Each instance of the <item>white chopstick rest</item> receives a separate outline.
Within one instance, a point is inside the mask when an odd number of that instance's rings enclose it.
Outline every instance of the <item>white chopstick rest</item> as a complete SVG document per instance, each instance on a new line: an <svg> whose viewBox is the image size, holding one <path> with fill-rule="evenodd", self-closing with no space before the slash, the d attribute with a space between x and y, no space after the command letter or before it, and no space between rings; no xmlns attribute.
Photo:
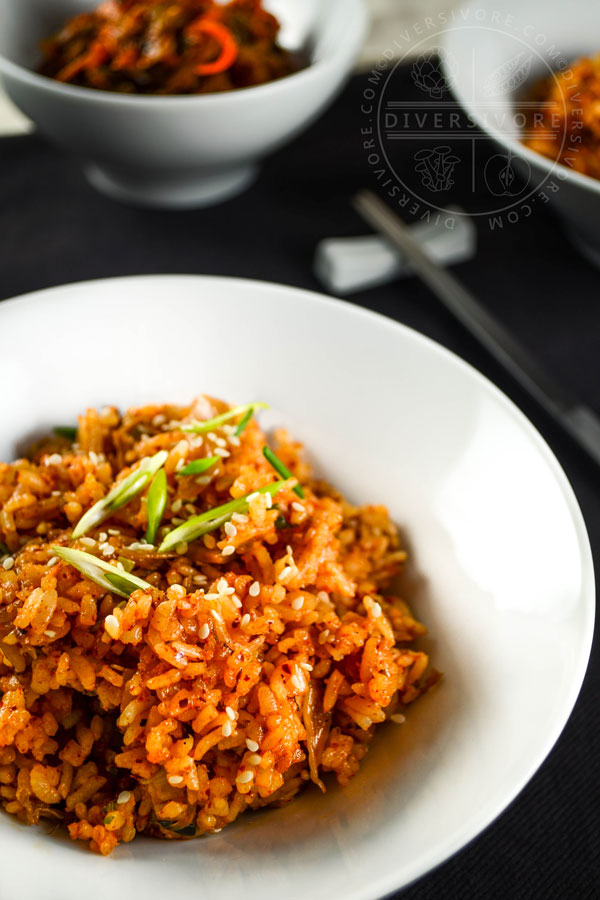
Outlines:
<svg viewBox="0 0 600 900"><path fill-rule="evenodd" d="M362 237L324 239L317 247L314 264L315 275L331 293L343 295L384 284L411 273L410 264L384 238L375 235ZM471 219L460 208L449 208L438 215L434 221L416 224L410 227L410 233L419 244L438 264L445 265L457 264L474 257L476 249L476 229Z"/></svg>

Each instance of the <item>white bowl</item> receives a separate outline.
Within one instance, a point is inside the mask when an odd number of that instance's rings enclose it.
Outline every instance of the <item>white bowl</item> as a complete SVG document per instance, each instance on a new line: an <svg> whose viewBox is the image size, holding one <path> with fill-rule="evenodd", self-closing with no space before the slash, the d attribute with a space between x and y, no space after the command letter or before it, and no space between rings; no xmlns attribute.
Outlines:
<svg viewBox="0 0 600 900"><path fill-rule="evenodd" d="M563 219L571 239L591 261L600 266L600 181L561 165L524 146L515 134L511 116L494 115L503 108L521 110L524 85L519 78L498 79L498 73L506 71L518 54L523 54L524 71L530 66L529 82L546 77L562 62L567 65L580 56L593 56L600 52L600 4L587 0L504 0L499 6L496 0L478 0L456 10L450 26L445 30L442 51L445 73L454 95L475 123L508 152L508 157L531 187L520 204L522 217L530 215L534 207L550 203ZM490 83L496 86L491 99Z"/></svg>
<svg viewBox="0 0 600 900"><path fill-rule="evenodd" d="M258 161L294 137L323 111L342 86L354 63L364 38L367 19L363 0L267 0L265 6L276 14L282 24L282 44L292 47L311 45L311 64L304 70L266 85L209 95L169 97L124 95L63 84L34 72L40 61L39 42L57 29L67 17L95 6L95 0L4 0L0 7L0 73L9 96L46 136L82 160L87 177L99 189L117 199L150 206L177 207L201 206L223 200L247 187L256 174Z"/></svg>
<svg viewBox="0 0 600 900"><path fill-rule="evenodd" d="M554 456L526 418L493 385L454 355L409 329L351 305L287 287L226 279L164 276L108 280L57 288L0 304L2 402L0 460L12 459L24 437L74 419L77 412L92 404L185 401L201 391L239 402L262 399L272 404L264 425L283 425L305 442L317 471L357 502L385 502L408 537L413 561L411 600L431 632L426 644L446 680L409 709L405 726L383 725L358 774L346 789L331 788L325 796L311 788L286 808L245 816L219 834L178 844L137 838L106 861L61 837L20 825L0 813L0 866L3 896L12 900L80 900L83 889L88 900L181 897L238 900L373 900L410 882L457 851L489 824L521 790L554 744L576 700L590 651L594 614L594 581L589 542L576 499Z"/></svg>

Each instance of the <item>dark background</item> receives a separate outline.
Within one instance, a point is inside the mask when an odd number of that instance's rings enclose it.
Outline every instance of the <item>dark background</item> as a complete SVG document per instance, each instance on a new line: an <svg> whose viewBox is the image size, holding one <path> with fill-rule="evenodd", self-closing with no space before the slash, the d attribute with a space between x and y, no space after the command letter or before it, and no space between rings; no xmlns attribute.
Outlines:
<svg viewBox="0 0 600 900"><path fill-rule="evenodd" d="M0 299L66 282L127 274L180 273L216 274L264 279L319 290L311 268L316 243L323 237L362 234L368 231L350 207L350 198L361 186L377 190L377 181L362 145L361 95L368 82L359 75L323 119L295 143L268 160L255 186L241 197L212 209L176 213L138 210L113 203L89 189L77 166L36 136L0 139ZM594 649L579 701L558 743L538 773L502 817L454 858L398 895L404 900L559 900L600 897L600 665ZM456 268L457 274L563 385L600 412L600 274L571 247L549 209L538 204L529 218L493 231L479 219L477 258ZM482 350L415 279L354 295L350 301L394 318L440 342L481 370L516 402L544 436L562 464L580 501L597 562L600 533L600 481L598 469ZM480 187L474 195L469 181L459 175L441 200L460 204L470 211L482 210L491 200ZM394 149L394 167L410 176L415 143L398 141ZM403 85L406 97L421 97L405 72ZM479 162L498 151L478 144Z"/></svg>

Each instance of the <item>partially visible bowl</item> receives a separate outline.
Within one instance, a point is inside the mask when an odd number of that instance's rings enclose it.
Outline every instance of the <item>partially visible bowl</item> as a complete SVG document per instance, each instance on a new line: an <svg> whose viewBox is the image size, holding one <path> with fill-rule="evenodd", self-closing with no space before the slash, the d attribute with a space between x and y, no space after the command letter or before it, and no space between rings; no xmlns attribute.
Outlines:
<svg viewBox="0 0 600 900"><path fill-rule="evenodd" d="M282 38L285 44L310 46L311 62L307 68L275 82L235 91L195 96L131 96L66 85L35 73L40 60L39 41L53 33L70 15L95 7L97 0L4 0L0 8L0 74L10 97L21 110L34 121L43 134L82 160L87 177L97 188L118 199L143 205L169 207L192 207L218 202L244 189L253 180L259 160L294 137L324 109L340 89L351 70L363 42L367 18L363 0L305 0L301 3L271 0L264 4L282 22Z"/></svg>
<svg viewBox="0 0 600 900"><path fill-rule="evenodd" d="M59 835L20 825L0 810L1 900L89 900L179 897L202 900L375 900L406 884L463 847L508 805L543 761L570 715L585 671L593 631L595 594L590 547L577 501L553 454L523 415L481 375L452 354L413 331L351 305L287 287L231 279L165 276L118 279L61 287L0 304L0 382L7 387L0 402L0 460L12 459L24 440L57 423L73 422L77 412L91 405L184 402L201 391L236 402L263 400L272 404L261 420L267 428L283 426L304 442L316 470L356 504L384 502L407 536L413 567L404 591L430 631L426 646L445 681L408 710L405 725L383 725L358 773L345 789L308 790L287 806L240 819L219 833L189 843L139 838L118 848L110 860L85 852Z"/></svg>
<svg viewBox="0 0 600 900"><path fill-rule="evenodd" d="M546 77L559 66L566 67L578 57L600 53L600 4L582 0L503 0L500 12L496 0L479 0L476 4L468 3L455 12L451 26L445 30L442 51L445 74L453 94L472 120L507 152L507 158L532 189L534 200L552 205L564 221L568 234L581 252L595 264L600 266L600 181L557 163L524 146L515 130L513 116L492 115L491 109L517 112L523 108L524 75L530 84L540 77ZM522 65L516 68L520 54ZM507 77L497 77L504 72Z"/></svg>

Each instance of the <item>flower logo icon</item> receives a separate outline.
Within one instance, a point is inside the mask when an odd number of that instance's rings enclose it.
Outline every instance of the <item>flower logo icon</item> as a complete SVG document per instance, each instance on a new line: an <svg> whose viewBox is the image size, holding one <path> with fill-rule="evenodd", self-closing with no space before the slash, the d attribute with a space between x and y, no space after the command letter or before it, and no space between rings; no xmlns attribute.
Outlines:
<svg viewBox="0 0 600 900"><path fill-rule="evenodd" d="M441 99L447 89L444 77L441 68L439 59L436 51L433 50L428 53L420 55L413 64L411 71L411 77L416 86L430 95L433 99L437 100Z"/></svg>

